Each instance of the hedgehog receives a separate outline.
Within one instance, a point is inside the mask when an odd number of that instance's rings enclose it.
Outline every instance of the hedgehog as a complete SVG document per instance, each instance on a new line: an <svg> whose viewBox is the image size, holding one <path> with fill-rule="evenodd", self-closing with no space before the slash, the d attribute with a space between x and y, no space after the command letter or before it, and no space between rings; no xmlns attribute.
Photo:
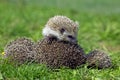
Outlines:
<svg viewBox="0 0 120 80"><path fill-rule="evenodd" d="M56 16L55 16L49 19L42 31L42 33L45 39L46 38L47 38L49 42L53 40L51 39L56 39L60 41L68 41L72 43L77 43L77 39L78 27L79 25L77 21L75 22L69 18L65 16L58 15Z"/></svg>
<svg viewBox="0 0 120 80"><path fill-rule="evenodd" d="M86 62L88 66L88 68L99 68L97 69L107 68L112 66L112 63L110 58L107 54L106 52L105 54L105 52L101 50L96 49L90 52L90 53L86 55Z"/></svg>
<svg viewBox="0 0 120 80"><path fill-rule="evenodd" d="M19 64L22 64L26 62L30 62L34 61L35 55L36 54L34 50L34 46L33 48L34 44L35 43L31 40L25 37L21 37L23 38L19 38L8 43L4 49L5 55L4 53L4 58L8 58L10 62L15 62Z"/></svg>
<svg viewBox="0 0 120 80"><path fill-rule="evenodd" d="M35 44L35 48L37 55L36 59L37 63L39 63L46 64L48 67L53 68L59 68L64 66L67 67L72 68L76 68L76 67L81 65L85 63L86 57L84 53L84 51L79 45L68 42L64 41L66 42L62 41L59 41L55 39L50 43L52 44L48 44L47 41L47 39L43 39L39 41Z"/></svg>

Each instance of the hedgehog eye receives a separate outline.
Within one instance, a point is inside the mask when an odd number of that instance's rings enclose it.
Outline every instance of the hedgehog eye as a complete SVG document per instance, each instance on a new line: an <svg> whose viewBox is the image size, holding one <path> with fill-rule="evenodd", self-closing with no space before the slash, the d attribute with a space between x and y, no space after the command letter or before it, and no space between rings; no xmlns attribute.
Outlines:
<svg viewBox="0 0 120 80"><path fill-rule="evenodd" d="M63 34L65 31L64 27L63 29L62 27L60 30L60 34L61 32Z"/></svg>

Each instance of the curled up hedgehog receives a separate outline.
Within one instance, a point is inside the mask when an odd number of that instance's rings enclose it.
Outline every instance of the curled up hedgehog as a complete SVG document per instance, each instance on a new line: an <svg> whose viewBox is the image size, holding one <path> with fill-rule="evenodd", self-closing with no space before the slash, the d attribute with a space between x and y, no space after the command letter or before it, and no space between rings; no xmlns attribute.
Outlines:
<svg viewBox="0 0 120 80"><path fill-rule="evenodd" d="M112 63L111 64L111 60L105 51L99 50L96 49L96 50L91 51L90 53L86 55L86 59L87 57L86 62L88 64L88 68L95 68L95 67L99 69L111 67Z"/></svg>
<svg viewBox="0 0 120 80"><path fill-rule="evenodd" d="M38 63L42 63L45 64L50 67L55 68L59 68L63 66L71 68L76 68L76 67L81 65L85 63L86 57L84 53L84 51L81 47L76 44L72 44L69 42L60 41L54 40L50 42L52 43L48 44L47 39L45 39L38 41L38 42L35 46L36 52L37 50L37 55L36 60Z"/></svg>
<svg viewBox="0 0 120 80"><path fill-rule="evenodd" d="M21 38L19 38L10 42L11 43L8 43L4 49L4 58L8 58L10 62L17 62L18 64L22 64L26 62L29 62L34 61L35 55L36 54L33 47L34 46L34 42L30 39L23 37Z"/></svg>
<svg viewBox="0 0 120 80"><path fill-rule="evenodd" d="M50 18L45 27L43 30L43 34L44 38L39 41L36 43L35 43L29 39L25 38L20 38L10 43L6 46L4 52L5 50L5 58L11 57L10 58L11 62L12 60L16 61L21 64L27 61L29 62L33 61L37 63L44 64L52 68L59 68L63 66L71 68L75 68L82 65L86 63L88 64L88 67L95 67L95 66L99 68L106 68L111 66L111 61L109 57L108 57L106 53L100 50L94 50L89 53L90 54L85 54L84 50L83 49L80 45L77 44L77 36L76 38L78 31L78 23L75 22L65 16L55 16L51 18Z"/></svg>

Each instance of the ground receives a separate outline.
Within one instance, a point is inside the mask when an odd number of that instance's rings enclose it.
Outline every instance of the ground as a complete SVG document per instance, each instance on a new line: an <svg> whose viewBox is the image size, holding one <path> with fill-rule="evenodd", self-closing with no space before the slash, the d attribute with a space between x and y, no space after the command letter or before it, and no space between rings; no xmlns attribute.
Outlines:
<svg viewBox="0 0 120 80"><path fill-rule="evenodd" d="M42 35L41 33L42 29L50 17L54 16L55 15L64 15L74 20L77 20L80 24L78 36L78 42L84 49L86 53L87 53L94 49L101 49L107 52L111 59L114 66L113 68L104 69L100 70L96 69L87 69L86 66L81 68L75 69L69 69L63 68L55 70L52 70L48 68L44 65L36 64L30 64L19 66L15 66L6 62L0 62L0 79L13 80L120 80L120 40L120 9L120 1L118 0L96 0L98 1L90 0L83 0L85 1L79 0L55 0L51 1L43 0L36 0L32 1L32 0L28 2L28 0L1 0L0 3L0 54L1 52L0 61L2 58L2 53L4 50L5 45L10 41L19 37L25 36L31 38L35 41L42 39Z"/></svg>

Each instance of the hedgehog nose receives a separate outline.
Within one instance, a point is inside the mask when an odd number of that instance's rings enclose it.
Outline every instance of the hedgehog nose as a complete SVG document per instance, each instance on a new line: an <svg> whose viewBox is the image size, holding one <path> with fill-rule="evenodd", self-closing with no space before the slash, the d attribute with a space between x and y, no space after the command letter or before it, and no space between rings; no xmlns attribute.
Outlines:
<svg viewBox="0 0 120 80"><path fill-rule="evenodd" d="M68 35L68 37L72 43L77 43L77 42L76 38L71 35Z"/></svg>
<svg viewBox="0 0 120 80"><path fill-rule="evenodd" d="M77 40L76 39L72 39L71 42L77 44Z"/></svg>

